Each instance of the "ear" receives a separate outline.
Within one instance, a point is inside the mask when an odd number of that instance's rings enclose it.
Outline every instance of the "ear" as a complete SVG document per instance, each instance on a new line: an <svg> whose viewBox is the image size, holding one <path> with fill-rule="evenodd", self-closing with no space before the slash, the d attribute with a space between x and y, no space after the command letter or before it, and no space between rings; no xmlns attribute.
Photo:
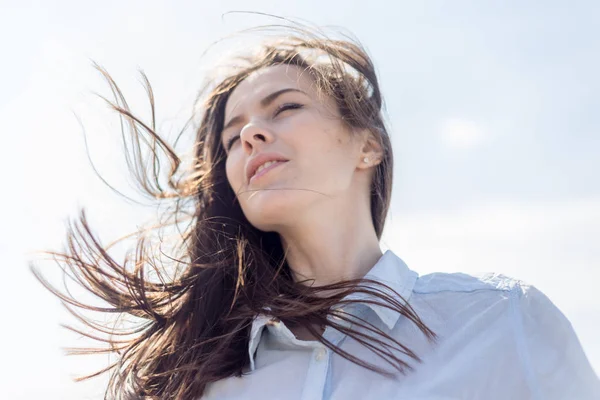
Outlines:
<svg viewBox="0 0 600 400"><path fill-rule="evenodd" d="M357 133L361 136L361 146L360 158L358 164L359 168L369 168L380 164L383 158L383 150L380 142L372 131L368 129L364 129ZM364 158L367 158L367 161L365 162Z"/></svg>

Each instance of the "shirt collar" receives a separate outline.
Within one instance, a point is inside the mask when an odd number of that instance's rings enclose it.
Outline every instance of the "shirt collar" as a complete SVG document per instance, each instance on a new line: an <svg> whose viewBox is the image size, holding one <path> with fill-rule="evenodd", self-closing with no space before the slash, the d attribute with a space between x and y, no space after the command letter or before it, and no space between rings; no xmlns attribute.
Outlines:
<svg viewBox="0 0 600 400"><path fill-rule="evenodd" d="M408 302L412 293L418 274L414 271L410 270L406 264L396 255L391 250L387 250L364 277L387 285L401 295L404 300ZM254 354L258 346L261 336L262 331L267 324L271 323L272 317L265 314L259 314L252 323L249 346L249 353L251 370L254 370ZM397 311L376 304L364 303L364 305L372 309L383 323L390 329L394 327L400 316ZM362 293L355 293L346 297L346 299L359 300L377 300L375 296ZM404 305L404 302L394 294L382 286L372 286L376 289L381 290ZM370 287L372 284L366 283Z"/></svg>

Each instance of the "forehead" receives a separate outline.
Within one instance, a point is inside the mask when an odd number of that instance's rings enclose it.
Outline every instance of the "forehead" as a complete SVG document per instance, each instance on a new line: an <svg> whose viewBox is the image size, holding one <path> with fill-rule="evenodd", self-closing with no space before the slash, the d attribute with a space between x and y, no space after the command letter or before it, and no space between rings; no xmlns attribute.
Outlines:
<svg viewBox="0 0 600 400"><path fill-rule="evenodd" d="M277 65L263 68L252 73L242 81L238 85L232 92L226 104L225 111L225 115L231 115L242 103L256 103L266 96L275 91L286 88L294 88L302 90L311 96L315 91L315 85L314 81L308 72L296 66L290 65Z"/></svg>

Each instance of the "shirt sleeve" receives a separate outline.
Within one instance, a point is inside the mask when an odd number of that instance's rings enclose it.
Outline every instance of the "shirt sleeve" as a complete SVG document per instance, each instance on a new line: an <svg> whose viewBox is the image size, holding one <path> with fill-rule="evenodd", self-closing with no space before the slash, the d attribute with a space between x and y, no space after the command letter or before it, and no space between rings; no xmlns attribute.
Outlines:
<svg viewBox="0 0 600 400"><path fill-rule="evenodd" d="M521 359L532 394L532 398L538 400L600 400L600 382L590 363L570 322L566 317L548 297L534 286L522 282L517 286L515 303L517 342Z"/></svg>

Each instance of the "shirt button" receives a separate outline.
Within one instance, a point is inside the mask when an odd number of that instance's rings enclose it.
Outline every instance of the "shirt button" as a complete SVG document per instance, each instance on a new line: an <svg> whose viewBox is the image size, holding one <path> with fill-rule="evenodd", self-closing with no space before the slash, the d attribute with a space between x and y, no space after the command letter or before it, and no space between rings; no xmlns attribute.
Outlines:
<svg viewBox="0 0 600 400"><path fill-rule="evenodd" d="M326 349L321 348L321 349L318 350L316 355L315 358L318 361L320 361L325 357L326 353Z"/></svg>

